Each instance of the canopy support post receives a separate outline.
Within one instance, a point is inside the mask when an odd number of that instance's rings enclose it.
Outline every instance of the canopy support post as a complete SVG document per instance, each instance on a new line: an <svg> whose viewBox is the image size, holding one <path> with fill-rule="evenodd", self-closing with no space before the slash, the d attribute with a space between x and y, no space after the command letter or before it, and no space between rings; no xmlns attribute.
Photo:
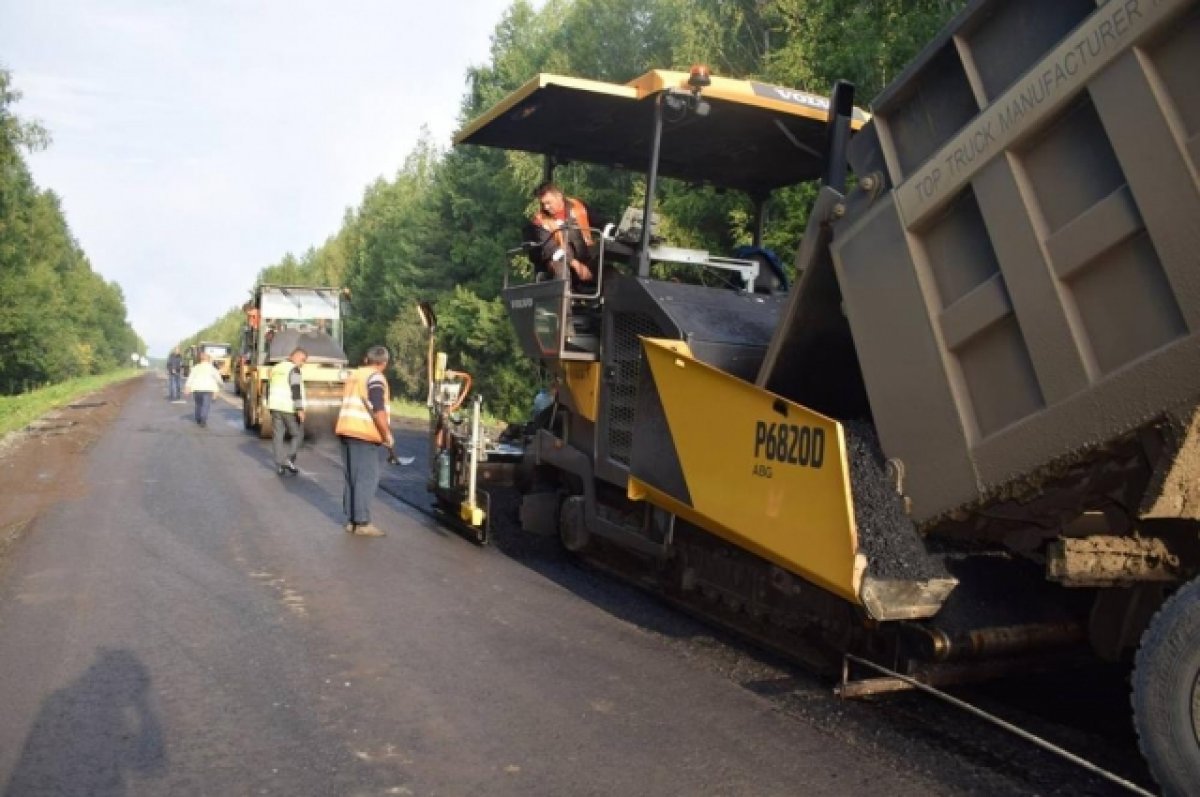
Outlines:
<svg viewBox="0 0 1200 797"><path fill-rule="evenodd" d="M658 94L655 104L654 124L649 164L646 182L646 191L639 246L637 276L642 277L650 277L650 255L649 251L655 194L657 190L657 182L663 125L663 100L666 92Z"/></svg>
<svg viewBox="0 0 1200 797"><path fill-rule="evenodd" d="M764 233L767 215L767 209L768 195L755 195L753 198L755 215L754 220L752 244L755 248L761 248L763 244Z"/></svg>

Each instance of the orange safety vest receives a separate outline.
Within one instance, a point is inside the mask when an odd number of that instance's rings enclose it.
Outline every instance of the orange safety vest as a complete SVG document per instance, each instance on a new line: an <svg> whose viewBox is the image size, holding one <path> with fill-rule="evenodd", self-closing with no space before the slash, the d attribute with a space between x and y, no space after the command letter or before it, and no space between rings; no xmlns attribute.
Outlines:
<svg viewBox="0 0 1200 797"><path fill-rule="evenodd" d="M586 208L578 199L564 197L566 214L566 219L573 219L578 225L584 241L589 247L593 244L589 220ZM552 233L559 248L566 248L568 230L558 228L556 224L557 218L540 211L533 216L532 223Z"/></svg>
<svg viewBox="0 0 1200 797"><path fill-rule="evenodd" d="M390 426L390 391L384 376L373 367L361 367L354 370L346 384L335 429L336 435L354 438L378 444L384 442L374 421L370 407L368 386L373 377L377 377L382 382L385 398L385 408Z"/></svg>

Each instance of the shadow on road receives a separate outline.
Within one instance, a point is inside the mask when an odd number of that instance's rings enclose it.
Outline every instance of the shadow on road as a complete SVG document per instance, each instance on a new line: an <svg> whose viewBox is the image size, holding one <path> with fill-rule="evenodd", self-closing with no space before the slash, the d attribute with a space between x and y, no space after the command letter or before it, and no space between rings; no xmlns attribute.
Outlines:
<svg viewBox="0 0 1200 797"><path fill-rule="evenodd" d="M4 793L8 797L36 794L84 794L99 797L118 797L127 793L127 777L130 772L152 776L165 770L166 758L162 728L150 704L150 675L137 657L129 651L100 649L88 670L72 684L51 694L44 702Z"/></svg>
<svg viewBox="0 0 1200 797"><path fill-rule="evenodd" d="M729 643L733 639L729 635L697 621L657 600L646 600L646 593L597 570L566 553L556 538L537 537L521 531L518 515L519 496L512 489L493 489L493 520L491 548L557 584L612 615L650 631L681 640L719 639ZM422 531L444 538L457 538L464 544L473 544L446 525L433 507L432 497L426 489L429 445L426 427L421 423L401 422L393 424L397 454L416 458L409 465L391 466L381 463L380 493L386 493L439 522L418 526ZM339 526L344 522L340 486L331 492L318 488L307 480L283 477L283 487L290 495L303 499ZM274 470L270 443L248 434L239 445L239 450L266 470ZM340 465L340 452L335 444L323 438L317 444ZM307 440L298 460L303 467L311 445Z"/></svg>
<svg viewBox="0 0 1200 797"><path fill-rule="evenodd" d="M613 616L649 631L679 640L719 640L745 648L726 633L697 621L654 597L648 601L648 593L599 570L566 552L556 537L541 537L521 531L518 511L520 498L515 489L493 488L491 492L492 533L490 548L562 587ZM428 439L423 427L394 426L398 454L416 457L410 466L384 469L380 489L442 523L425 488L427 479ZM465 544L473 544L444 525L427 525L422 530L445 537L459 536ZM767 660L775 660L770 654L746 650L750 655Z"/></svg>

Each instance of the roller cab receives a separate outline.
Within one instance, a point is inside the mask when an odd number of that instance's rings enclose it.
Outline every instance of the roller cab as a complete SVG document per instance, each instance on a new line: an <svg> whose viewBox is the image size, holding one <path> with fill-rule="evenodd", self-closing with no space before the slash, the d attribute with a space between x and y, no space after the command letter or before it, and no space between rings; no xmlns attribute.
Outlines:
<svg viewBox="0 0 1200 797"><path fill-rule="evenodd" d="M270 438L273 432L271 416L267 408L267 388L271 368L287 359L296 348L303 348L308 356L302 372L306 398L305 433L313 437L332 435L349 371L349 362L342 346L342 303L346 292L339 288L269 285L257 286L251 300L245 307L247 321L244 331L244 374L241 388L245 429L257 431L261 438Z"/></svg>

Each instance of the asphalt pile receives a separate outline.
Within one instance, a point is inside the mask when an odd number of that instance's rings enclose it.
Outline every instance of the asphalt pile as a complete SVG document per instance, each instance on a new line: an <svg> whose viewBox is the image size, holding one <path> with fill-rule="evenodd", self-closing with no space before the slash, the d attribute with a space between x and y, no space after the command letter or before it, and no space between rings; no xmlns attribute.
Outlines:
<svg viewBox="0 0 1200 797"><path fill-rule="evenodd" d="M851 486L860 551L868 557L868 573L878 578L902 580L924 580L950 577L940 556L930 553L905 510L903 499L886 474L885 461L874 427L867 422L853 421L844 423Z"/></svg>

